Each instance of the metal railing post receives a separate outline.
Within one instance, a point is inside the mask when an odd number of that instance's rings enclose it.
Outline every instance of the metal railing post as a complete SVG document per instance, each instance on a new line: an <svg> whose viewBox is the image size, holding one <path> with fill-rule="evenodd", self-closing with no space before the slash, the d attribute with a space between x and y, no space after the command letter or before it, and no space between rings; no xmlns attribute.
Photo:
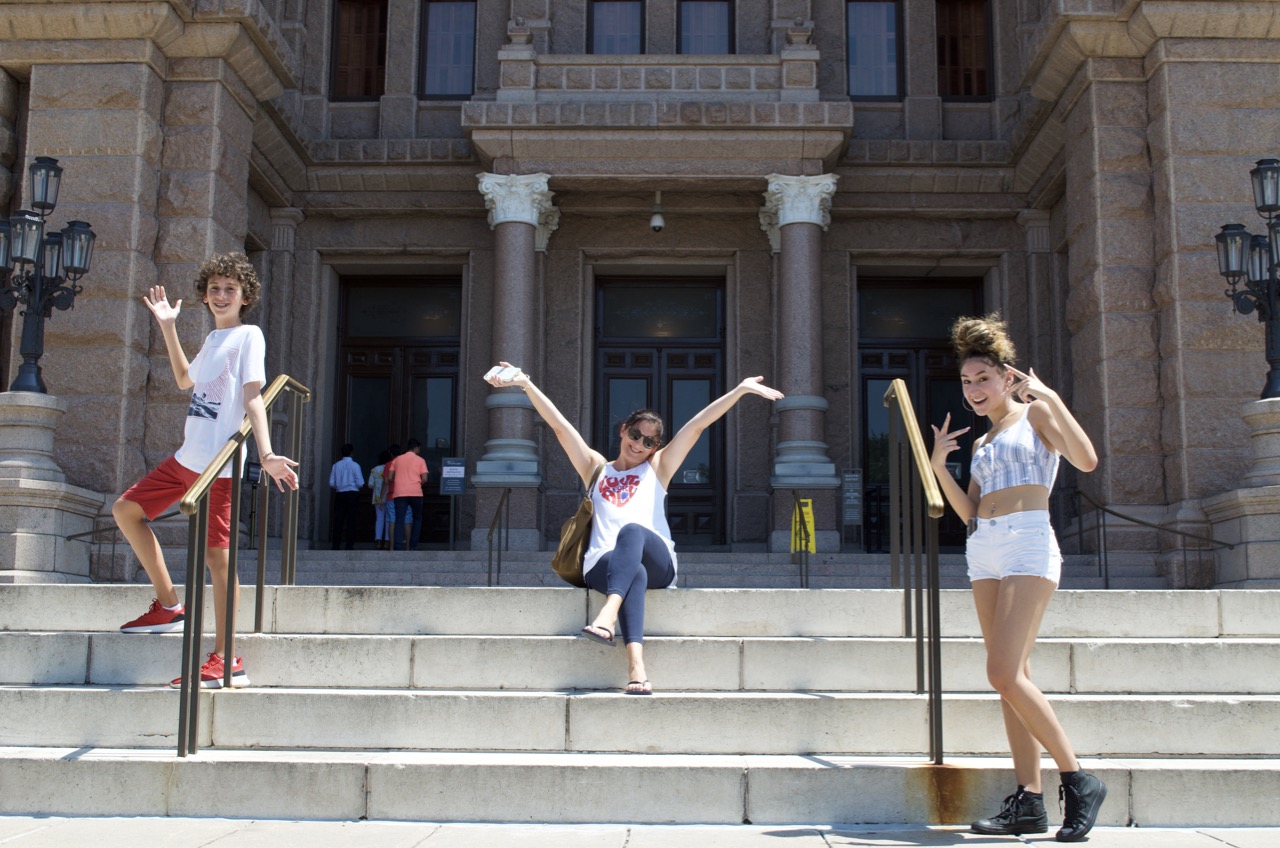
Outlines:
<svg viewBox="0 0 1280 848"><path fill-rule="evenodd" d="M255 492L258 502L256 513L258 546L257 551L257 565L255 607L255 633L261 633L263 627L267 548L268 507L269 503L269 483L260 479L265 473L259 465L259 484Z"/></svg>
<svg viewBox="0 0 1280 848"><path fill-rule="evenodd" d="M497 584L500 585L502 560L503 538L509 539L509 532L506 527L506 522L509 518L509 510L508 497L511 491L511 487L505 487L503 491L491 522L487 536L488 552L488 586L495 586L494 563L494 536L496 530L498 537L497 573Z"/></svg>
<svg viewBox="0 0 1280 848"><path fill-rule="evenodd" d="M893 573L897 573L899 559L904 553L911 558L910 575L904 578L904 635L916 637L917 694L926 693L930 730L930 754L934 764L941 765L943 760L943 709L941 675L940 575L938 559L938 519L942 517L944 508L940 489L932 471L914 411L903 380L895 379L884 396L884 405L889 408L889 440L891 561Z"/></svg>
<svg viewBox="0 0 1280 848"><path fill-rule="evenodd" d="M232 464L231 491L232 492L230 522L227 557L227 565L224 619L224 643L223 648L224 668L223 687L230 689L235 657L234 648L237 599L236 590L238 583L238 554L240 503L239 493L243 471L243 461L242 452L238 449L233 453Z"/></svg>

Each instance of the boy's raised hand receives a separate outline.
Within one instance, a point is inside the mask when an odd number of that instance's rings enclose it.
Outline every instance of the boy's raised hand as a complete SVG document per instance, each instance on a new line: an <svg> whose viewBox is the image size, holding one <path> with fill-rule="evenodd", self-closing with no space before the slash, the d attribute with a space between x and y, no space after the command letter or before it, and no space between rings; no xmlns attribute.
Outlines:
<svg viewBox="0 0 1280 848"><path fill-rule="evenodd" d="M164 323L170 323L175 322L180 312L182 300L178 299L171 305L168 300L167 295L163 286L154 286L149 289L149 294L143 296L144 302L159 322Z"/></svg>

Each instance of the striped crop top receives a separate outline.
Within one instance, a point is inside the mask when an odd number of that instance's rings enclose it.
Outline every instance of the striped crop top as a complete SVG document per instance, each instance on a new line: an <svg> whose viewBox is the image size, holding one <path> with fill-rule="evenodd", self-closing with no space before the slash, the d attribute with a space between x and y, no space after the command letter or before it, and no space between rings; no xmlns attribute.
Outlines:
<svg viewBox="0 0 1280 848"><path fill-rule="evenodd" d="M971 462L971 475L982 495L1020 485L1041 485L1051 489L1055 480L1059 464L1059 454L1043 442L1029 422L1028 409L1020 413L1021 419L976 449Z"/></svg>

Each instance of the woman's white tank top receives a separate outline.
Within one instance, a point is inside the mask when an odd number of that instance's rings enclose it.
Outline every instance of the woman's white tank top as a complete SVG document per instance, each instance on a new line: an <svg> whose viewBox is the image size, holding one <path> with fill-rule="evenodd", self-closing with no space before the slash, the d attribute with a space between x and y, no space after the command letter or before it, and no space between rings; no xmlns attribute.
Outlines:
<svg viewBox="0 0 1280 848"><path fill-rule="evenodd" d="M585 576L601 557L615 547L618 534L623 527L629 524L638 524L657 533L665 542L669 550L673 567L673 578L671 586L675 586L676 555L665 511L666 490L662 488L650 463L646 461L640 465L624 471L618 471L610 464L606 464L592 492L594 514L589 545L584 557L583 570Z"/></svg>

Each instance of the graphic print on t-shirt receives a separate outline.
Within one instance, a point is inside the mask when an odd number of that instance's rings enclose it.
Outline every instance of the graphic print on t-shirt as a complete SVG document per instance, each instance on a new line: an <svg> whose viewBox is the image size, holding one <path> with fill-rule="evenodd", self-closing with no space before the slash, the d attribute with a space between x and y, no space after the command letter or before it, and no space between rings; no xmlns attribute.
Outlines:
<svg viewBox="0 0 1280 848"><path fill-rule="evenodd" d="M225 353L223 368L213 379L195 383L187 415L190 418L216 420L220 412L223 400L230 385L231 375L240 353L239 348L230 350Z"/></svg>
<svg viewBox="0 0 1280 848"><path fill-rule="evenodd" d="M630 474L622 477L602 477L600 484L600 491L603 498L616 506L624 506L636 492L641 479L638 475Z"/></svg>

